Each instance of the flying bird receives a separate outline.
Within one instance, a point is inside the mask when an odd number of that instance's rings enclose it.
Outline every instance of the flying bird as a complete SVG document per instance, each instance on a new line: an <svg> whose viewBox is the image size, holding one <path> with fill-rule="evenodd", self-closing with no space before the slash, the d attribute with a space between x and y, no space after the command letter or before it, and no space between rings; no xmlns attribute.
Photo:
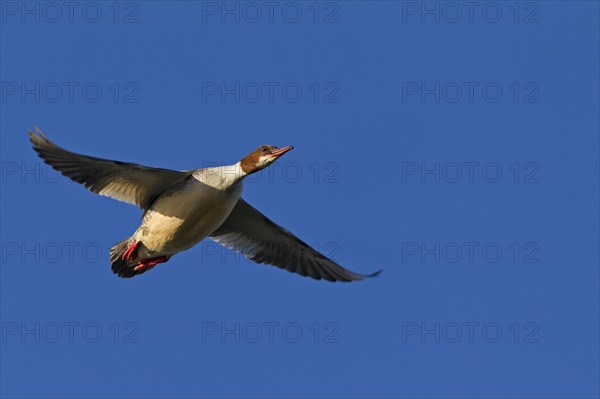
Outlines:
<svg viewBox="0 0 600 399"><path fill-rule="evenodd" d="M192 247L207 237L255 262L272 265L290 272L320 280L350 282L378 275L380 271L365 276L346 269L309 246L287 230L272 221L241 198L244 178L270 165L294 147L290 146L280 148L270 145L262 145L233 165L178 171L103 159L77 154L66 150L51 142L36 125L36 132L28 131L34 149L45 162L64 175L95 193L138 206L144 211L141 224L133 235L115 244L110 251L111 269L118 277L129 278L144 273L158 264L166 262L175 255Z"/></svg>

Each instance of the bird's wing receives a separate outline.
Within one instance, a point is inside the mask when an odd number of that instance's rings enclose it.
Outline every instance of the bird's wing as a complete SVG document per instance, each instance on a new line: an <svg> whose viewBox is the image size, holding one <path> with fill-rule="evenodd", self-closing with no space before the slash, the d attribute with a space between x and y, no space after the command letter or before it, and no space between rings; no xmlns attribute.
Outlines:
<svg viewBox="0 0 600 399"><path fill-rule="evenodd" d="M273 265L283 269L319 280L324 279L330 281L341 281L345 282L359 280L379 274L381 271L368 275L363 275L349 271L315 250L302 241L287 230L273 222L245 201L240 198L230 215L220 227L210 235L211 239L230 249L241 253L249 259L255 262Z"/></svg>
<svg viewBox="0 0 600 399"><path fill-rule="evenodd" d="M174 185L184 181L190 173L157 168L151 168L135 164L108 160L77 154L66 150L56 145L47 138L40 129L36 127L37 134L30 130L29 135L34 149L45 162L68 178L83 185L91 191L95 193L138 206L143 209L148 209L156 197L160 195Z"/></svg>

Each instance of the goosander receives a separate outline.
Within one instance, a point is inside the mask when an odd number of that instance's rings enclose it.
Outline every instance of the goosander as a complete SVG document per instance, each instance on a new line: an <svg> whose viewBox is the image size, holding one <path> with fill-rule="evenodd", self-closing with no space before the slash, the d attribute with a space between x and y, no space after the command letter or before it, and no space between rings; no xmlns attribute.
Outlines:
<svg viewBox="0 0 600 399"><path fill-rule="evenodd" d="M131 237L126 238L113 246L110 251L111 269L118 277L129 278L144 273L158 264L166 262L175 255L192 247L207 237L255 262L273 265L290 272L320 280L349 282L377 275L380 271L367 275L359 274L346 269L309 246L287 230L273 222L241 198L244 177L267 167L294 147L290 146L280 148L270 145L261 146L233 165L177 171L97 158L78 154L68 151L51 142L36 125L36 132L28 131L34 149L45 162L64 175L95 193L138 206L144 211L141 224Z"/></svg>

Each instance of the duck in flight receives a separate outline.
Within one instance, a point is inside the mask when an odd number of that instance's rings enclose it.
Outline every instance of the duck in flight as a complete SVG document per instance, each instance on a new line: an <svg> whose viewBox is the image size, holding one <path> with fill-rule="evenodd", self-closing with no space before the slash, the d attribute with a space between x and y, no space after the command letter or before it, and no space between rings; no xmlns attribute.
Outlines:
<svg viewBox="0 0 600 399"><path fill-rule="evenodd" d="M346 269L309 246L286 229L273 222L241 198L244 177L267 167L294 147L289 146L281 148L269 145L261 146L233 165L206 168L183 171L147 167L136 164L108 160L77 154L66 150L51 142L37 126L35 132L29 130L29 136L34 149L45 162L64 175L95 193L138 206L144 211L141 224L131 237L125 238L110 249L111 270L120 277L128 278L144 273L160 263L166 262L175 255L192 247L207 237L255 262L272 265L290 272L320 280L350 282L378 275L380 271L365 276Z"/></svg>

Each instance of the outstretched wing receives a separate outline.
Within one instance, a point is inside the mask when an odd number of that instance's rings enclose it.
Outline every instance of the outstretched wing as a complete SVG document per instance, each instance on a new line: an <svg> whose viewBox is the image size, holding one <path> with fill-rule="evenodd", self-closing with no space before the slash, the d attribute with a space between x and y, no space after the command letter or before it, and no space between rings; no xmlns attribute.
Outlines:
<svg viewBox="0 0 600 399"><path fill-rule="evenodd" d="M29 135L34 149L45 162L68 178L83 185L91 191L97 194L110 197L114 199L136 205L143 209L149 208L156 197L160 195L173 185L183 182L189 175L188 173L158 168L151 168L135 164L108 160L77 154L66 150L56 145L47 138L40 129L36 127L37 134L30 130Z"/></svg>
<svg viewBox="0 0 600 399"><path fill-rule="evenodd" d="M302 241L287 230L273 222L245 201L240 198L230 215L220 227L210 235L211 239L230 249L241 253L249 259L255 262L273 265L291 272L319 280L324 279L330 281L341 281L345 282L359 280L379 274L381 270L368 276L349 271L315 250Z"/></svg>

